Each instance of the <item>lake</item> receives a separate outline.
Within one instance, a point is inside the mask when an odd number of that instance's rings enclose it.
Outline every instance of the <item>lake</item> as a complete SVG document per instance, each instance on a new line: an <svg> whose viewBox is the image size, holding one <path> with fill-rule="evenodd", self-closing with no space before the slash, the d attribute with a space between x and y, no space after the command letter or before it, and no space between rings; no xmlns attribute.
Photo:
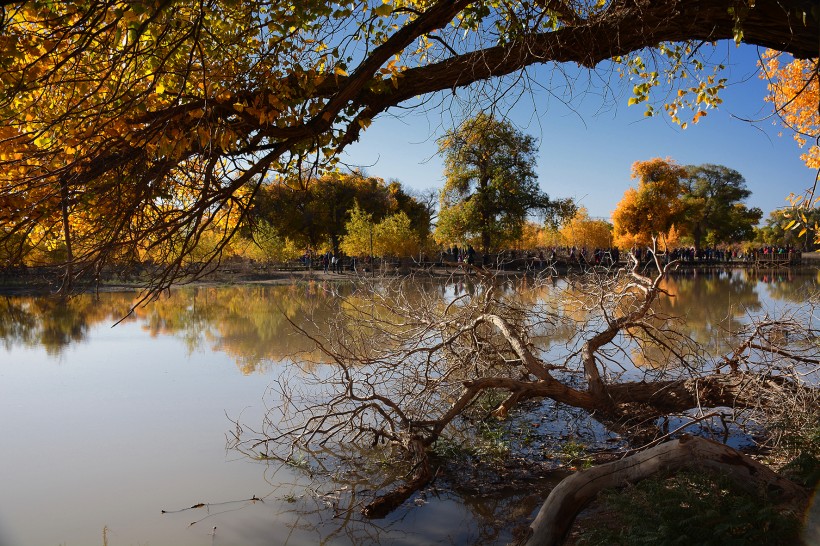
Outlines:
<svg viewBox="0 0 820 546"><path fill-rule="evenodd" d="M550 488L545 483L542 495L512 494L506 499L440 487L382 519L369 523L356 511L338 507L332 484L323 489L296 468L252 460L226 447L226 437L233 425L231 419L257 423L272 401L269 386L295 355L309 354L313 346L290 327L285 315L298 324L332 309L333 285L319 281L286 286L185 287L176 289L112 327L126 313L137 294L122 292L79 295L64 303L49 297L5 296L0 299L0 473L0 546L63 545L398 544L502 544L511 540L511 527L532 517ZM727 317L734 321L791 302L802 302L817 285L817 271L784 269L765 272L717 271L674 276L666 288L678 297L660 302L667 310L687 316L694 338L709 341L711 331Z"/></svg>

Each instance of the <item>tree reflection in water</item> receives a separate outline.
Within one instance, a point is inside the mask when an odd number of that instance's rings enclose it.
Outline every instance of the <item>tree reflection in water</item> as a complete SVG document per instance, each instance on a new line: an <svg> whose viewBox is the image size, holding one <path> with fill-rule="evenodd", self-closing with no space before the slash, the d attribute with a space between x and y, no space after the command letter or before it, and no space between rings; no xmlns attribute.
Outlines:
<svg viewBox="0 0 820 546"><path fill-rule="evenodd" d="M118 293L97 295L81 294L66 299L46 296L36 297L27 297L6 296L0 300L0 338L6 348L14 346L43 347L49 355L56 356L73 343L84 341L90 328L105 321L113 322L127 314L132 295Z"/></svg>
<svg viewBox="0 0 820 546"><path fill-rule="evenodd" d="M191 352L206 347L232 355L243 374L267 371L272 365L306 352L314 359L321 359L321 354L313 350L312 343L294 332L289 321L307 327L321 328L323 321L338 310L340 296L351 296L352 285L313 282L282 286L255 285L186 287L174 289L148 305L139 308L124 320L137 322L154 336L171 335L184 339ZM657 307L666 314L685 316L695 339L707 345L714 343L716 331L737 331L748 313L760 312L764 305L761 298L790 302L804 302L820 281L820 273L815 271L779 269L775 270L726 270L673 272L664 285L672 297L661 297ZM5 346L44 346L50 354L57 355L71 344L84 341L89 329L97 325L112 324L126 315L137 294L130 291L95 294L79 294L67 299L44 296L4 296L0 301L0 339ZM421 289L438 291L444 299L473 293L475 286L469 279L450 283L420 283ZM509 293L517 293L521 303L550 298L546 289L529 290L526 283L505 281L499 287ZM542 338L542 348L547 349L551 339Z"/></svg>
<svg viewBox="0 0 820 546"><path fill-rule="evenodd" d="M327 327L327 319L341 311L348 314L371 313L388 320L387 312L354 292L351 285L315 282L283 286L248 285L225 287L200 286L175 289L126 318L156 336L174 336L185 341L189 351L199 351L204 347L231 355L241 373L275 373L278 382L299 381L304 367L309 365L313 374L326 357L308 338L295 332L292 323L312 333ZM306 493L293 494L294 526L312 527L319 518L330 531L321 538L326 544L342 538L354 543L380 543L382 533L391 532L389 542L396 543L395 522L416 516L406 511L390 515L386 519L362 525L358 510L363 500L403 479L407 468L391 467L393 459L390 446L380 444L369 450L328 451L306 463L296 454L289 464L307 471L304 483L292 484ZM786 270L760 272L724 270L675 273L664 284L670 296L659 299L658 313L683 316L691 336L703 347L718 354L728 349L718 333L738 331L748 314L762 312L768 299L801 303L817 282L816 275ZM125 315L137 295L133 293L102 293L98 295L82 294L64 301L48 297L8 296L0 299L0 338L5 346L41 346L55 357L72 344L84 341L92 327L112 324ZM492 491L456 487L441 477L414 499L420 502L454 503L469 511L482 524L470 531L470 543L507 541L511 525L528 520L541 499L501 486ZM587 423L572 420L557 407L552 415L539 409L548 418L538 424L539 437L528 445L525 436L516 436L514 450L558 453L558 445L574 435L590 438L600 433ZM535 301L550 301L549 287L530 290L526 283L509 282L496 288L522 306ZM473 294L477 287L466 279L452 284L420 284L420 290L436 294L446 303L464 294ZM533 339L547 355L553 343L563 344L574 335L572 330L547 330ZM277 463L268 461L266 478L284 492L276 477ZM663 355L653 355L647 344L637 363L658 361ZM335 463L341 459L349 462L341 472Z"/></svg>

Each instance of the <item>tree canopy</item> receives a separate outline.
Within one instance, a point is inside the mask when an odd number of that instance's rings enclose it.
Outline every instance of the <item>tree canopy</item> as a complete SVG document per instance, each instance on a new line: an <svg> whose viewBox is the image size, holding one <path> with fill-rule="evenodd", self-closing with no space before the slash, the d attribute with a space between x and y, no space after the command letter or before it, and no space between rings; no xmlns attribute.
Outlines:
<svg viewBox="0 0 820 546"><path fill-rule="evenodd" d="M278 175L333 169L340 151L355 141L377 115L416 99L519 73L530 65L573 62L586 67L620 67L639 82L633 89L635 102L644 102L655 88L688 77L668 106L675 117L688 105L698 112L717 101L716 94L725 83L705 68L698 54L712 42L727 39L768 47L806 60L817 57L818 15L816 7L802 0L760 0L751 4L726 0L617 0L543 1L396 0L390 3L344 0L331 4L317 0L296 3L222 0L200 2L91 0L80 2L4 2L0 38L0 230L5 263L17 263L34 247L62 248L68 280L112 260L138 259L146 255L168 266L157 287L187 269L186 256L198 245L200 233L213 227L223 243L237 231L260 185ZM206 258L217 258L225 246L218 242Z"/></svg>
<svg viewBox="0 0 820 546"><path fill-rule="evenodd" d="M666 246L685 241L700 250L704 244L715 245L748 241L754 238L756 225L762 216L760 208L749 208L741 202L751 195L741 174L733 169L720 165L680 166L671 159L655 159L634 163L632 177L639 179L638 188L628 188L612 215L617 246L627 248L636 245L650 245L653 237Z"/></svg>
<svg viewBox="0 0 820 546"><path fill-rule="evenodd" d="M612 247L612 225L603 220L590 218L587 208L580 207L572 218L561 227L560 232L565 244L573 246L586 247L591 250L597 248L605 249Z"/></svg>
<svg viewBox="0 0 820 546"><path fill-rule="evenodd" d="M351 213L351 217L346 226L346 234L341 241L340 249L347 254L353 256L411 256L417 253L421 246L418 232L412 228L410 219L404 211L389 215L377 223L373 221L372 215L365 212L356 206Z"/></svg>
<svg viewBox="0 0 820 546"><path fill-rule="evenodd" d="M784 126L791 130L794 138L801 148L807 149L801 158L809 168L820 169L820 110L817 106L820 102L820 72L817 59L796 59L789 62L783 62L782 55L775 51L771 50L764 53L762 77L768 79L770 95L767 100L772 102Z"/></svg>
<svg viewBox="0 0 820 546"><path fill-rule="evenodd" d="M519 238L526 218L532 210L555 210L561 203L552 201L539 188L535 171L536 142L534 138L519 131L510 123L485 114L481 114L463 123L457 130L448 132L439 142L439 148L445 158L445 183L441 193L441 205L435 237L440 243L464 242L475 237L485 255L502 244Z"/></svg>
<svg viewBox="0 0 820 546"><path fill-rule="evenodd" d="M398 182L387 182L380 178L366 176L360 172L346 173L329 173L321 177L294 177L261 186L254 203L253 217L271 225L281 234L295 241L305 249L338 251L341 239L347 232L347 226L354 208L358 207L379 223L388 216L403 211L417 242L426 238L430 228L429 212L426 207L407 194Z"/></svg>
<svg viewBox="0 0 820 546"><path fill-rule="evenodd" d="M755 234L755 243L770 246L785 246L790 245L799 249L809 251L814 250L819 232L817 227L820 223L820 209L812 208L801 213L804 218L799 223L795 220L793 212L788 209L779 209L771 211L763 227L756 229Z"/></svg>
<svg viewBox="0 0 820 546"><path fill-rule="evenodd" d="M762 211L758 208L748 208L741 202L751 195L741 174L733 169L720 165L689 166L685 167L687 174L682 180L682 198L686 208L683 223L692 239L695 249L699 250L704 242L710 245L748 240L754 238L754 228L762 217Z"/></svg>
<svg viewBox="0 0 820 546"><path fill-rule="evenodd" d="M638 188L628 188L612 215L616 245L625 248L635 245L651 245L652 239L659 239L664 246L671 244L673 228L683 222L685 209L680 197L682 188L680 181L686 174L686 170L670 159L655 158L650 160L635 162L632 167L632 179L638 179Z"/></svg>

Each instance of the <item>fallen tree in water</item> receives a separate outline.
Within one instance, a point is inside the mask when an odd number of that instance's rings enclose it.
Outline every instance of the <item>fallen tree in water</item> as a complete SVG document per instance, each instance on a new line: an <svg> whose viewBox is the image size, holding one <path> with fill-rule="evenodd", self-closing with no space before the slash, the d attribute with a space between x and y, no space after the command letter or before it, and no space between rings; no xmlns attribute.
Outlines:
<svg viewBox="0 0 820 546"><path fill-rule="evenodd" d="M816 419L818 392L814 382L820 361L811 314L793 310L789 316L751 318L726 336L725 344L710 348L692 337L683 319L659 311L658 299L670 296L661 284L668 269L657 263L654 276L646 276L634 261L630 268L613 271L595 271L557 286L549 279L531 288L509 291L478 275L476 285L460 294L417 289L418 279L370 286L343 300L341 316L316 334L294 325L303 335L310 336L324 357L322 363L300 362L301 374L310 380L297 389L283 379L277 386L285 403L272 409L260 431L238 426L233 445L247 453L290 462L315 455L325 466L328 446L388 449L404 457L406 483L371 500L360 508L368 517L382 517L433 478L429 456L444 441L469 443L470 435L488 418L508 419L534 400L550 400L554 405L578 408L624 440L624 449L652 449L637 454L642 476L665 466L651 461L697 457L752 468L752 461L729 447L692 440L663 444L677 435L668 431L669 418L684 419L684 425L713 418L720 423L752 427L759 443L777 442L778 426ZM588 499L585 494L571 502L550 500L535 525L531 543L542 543L545 529L552 538L564 532L563 526ZM797 487L761 471L762 480L780 485L790 499L805 499ZM597 484L617 485L635 476L620 470ZM619 463L631 467L636 459L625 459Z"/></svg>

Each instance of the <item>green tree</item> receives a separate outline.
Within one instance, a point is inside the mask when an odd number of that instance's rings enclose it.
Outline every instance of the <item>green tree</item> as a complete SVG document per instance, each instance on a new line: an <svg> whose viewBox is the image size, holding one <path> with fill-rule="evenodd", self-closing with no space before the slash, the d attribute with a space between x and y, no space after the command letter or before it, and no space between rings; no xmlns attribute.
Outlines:
<svg viewBox="0 0 820 546"><path fill-rule="evenodd" d="M418 236L412 228L410 218L403 210L387 217L376 226L375 234L377 254L384 256L389 256L404 257L411 256L417 253L420 247L420 242Z"/></svg>
<svg viewBox="0 0 820 546"><path fill-rule="evenodd" d="M794 211L790 209L780 209L770 212L764 226L755 230L754 242L759 245L770 246L785 246L790 245L806 251L814 251L816 238L820 231L817 227L820 223L820 209L812 208L803 212L805 220L798 224L794 221Z"/></svg>
<svg viewBox="0 0 820 546"><path fill-rule="evenodd" d="M340 249L348 255L357 256L368 255L404 257L412 255L419 251L420 245L419 236L412 226L409 216L403 211L388 216L378 223L374 223L372 215L364 211L357 204L351 212L350 219L346 225L346 235L341 239Z"/></svg>
<svg viewBox="0 0 820 546"><path fill-rule="evenodd" d="M246 253L249 257L260 261L275 262L284 262L299 257L303 251L293 240L287 237L283 237L269 222L262 220L254 227L251 250Z"/></svg>
<svg viewBox="0 0 820 546"><path fill-rule="evenodd" d="M539 189L535 169L536 140L531 136L523 134L510 123L484 113L465 121L455 130L449 131L438 141L440 153L444 155L446 181L441 193L436 240L443 243L477 239L485 256L492 250L496 250L506 243L519 239L528 214L535 210L548 211L557 209L557 204Z"/></svg>
<svg viewBox="0 0 820 546"><path fill-rule="evenodd" d="M376 254L374 241L375 237L375 224L372 218L372 214L365 212L356 204L350 214L350 218L346 225L346 234L342 239L340 245L340 249L345 253L351 256L362 256Z"/></svg>
<svg viewBox="0 0 820 546"><path fill-rule="evenodd" d="M680 179L683 189L682 199L686 209L683 225L691 236L696 250L700 250L704 242L709 245L750 240L754 237L754 228L762 216L762 211L758 208L749 208L741 202L750 196L752 192L747 189L745 180L739 172L721 165L706 164L698 166L686 166L686 175Z"/></svg>
<svg viewBox="0 0 820 546"><path fill-rule="evenodd" d="M281 182L264 186L258 194L254 213L257 219L270 223L281 235L299 243L306 248L339 250L339 243L345 235L352 211L357 207L369 214L375 222L379 222L389 215L404 211L411 223L416 239L423 239L429 232L429 217L424 206L405 192L397 181L387 183L380 178L364 176L360 171L347 174L335 173L316 178L308 177L293 177Z"/></svg>

